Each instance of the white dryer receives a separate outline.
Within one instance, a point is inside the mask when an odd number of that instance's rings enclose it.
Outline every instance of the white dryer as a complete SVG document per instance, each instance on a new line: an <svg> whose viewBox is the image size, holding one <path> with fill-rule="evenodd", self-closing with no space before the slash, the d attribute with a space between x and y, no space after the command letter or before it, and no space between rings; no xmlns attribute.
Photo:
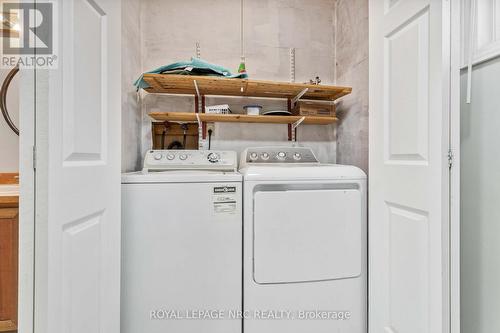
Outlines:
<svg viewBox="0 0 500 333"><path fill-rule="evenodd" d="M367 252L366 176L362 170L349 166L320 164L309 148L267 148L250 148L242 153L240 167L244 182L244 244L243 301L245 333L301 333L305 332L326 333L336 332L349 333L367 333Z"/></svg>
<svg viewBox="0 0 500 333"><path fill-rule="evenodd" d="M236 172L237 158L235 152L197 151L149 151L145 156L144 171L122 175L122 257L121 332L126 333L146 332L151 333L178 332L189 333L241 333L241 319L229 317L228 311L241 311L242 303L242 206L242 192L241 175Z"/></svg>

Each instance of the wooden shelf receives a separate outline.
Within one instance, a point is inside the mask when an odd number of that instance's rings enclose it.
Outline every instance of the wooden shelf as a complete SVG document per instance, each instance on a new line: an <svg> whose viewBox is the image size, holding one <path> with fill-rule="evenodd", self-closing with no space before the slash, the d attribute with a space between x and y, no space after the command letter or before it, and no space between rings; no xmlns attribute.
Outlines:
<svg viewBox="0 0 500 333"><path fill-rule="evenodd" d="M17 327L15 323L13 321L9 320L4 320L6 321L0 321L0 332L8 332L12 333L17 332Z"/></svg>
<svg viewBox="0 0 500 333"><path fill-rule="evenodd" d="M19 31L14 30L10 29L0 29L0 35L1 37L10 38L19 38Z"/></svg>
<svg viewBox="0 0 500 333"><path fill-rule="evenodd" d="M256 115L230 114L211 114L201 113L199 114L200 121L212 123L215 122L226 122L249 123L260 123L283 124L292 124L301 119L303 116L288 116ZM148 115L155 120L160 121L185 122L197 122L196 113L174 112L153 112ZM304 118L303 124L316 124L323 125L335 123L338 119L335 117L323 117L305 116Z"/></svg>
<svg viewBox="0 0 500 333"><path fill-rule="evenodd" d="M151 86L145 90L150 93L186 94L197 95L197 93L194 81L196 81L200 95L237 96L272 98L294 98L307 88L307 92L302 97L302 99L333 101L352 92L352 88L335 86L292 83L242 79L234 79L219 77L180 75L150 74L144 74L144 80Z"/></svg>

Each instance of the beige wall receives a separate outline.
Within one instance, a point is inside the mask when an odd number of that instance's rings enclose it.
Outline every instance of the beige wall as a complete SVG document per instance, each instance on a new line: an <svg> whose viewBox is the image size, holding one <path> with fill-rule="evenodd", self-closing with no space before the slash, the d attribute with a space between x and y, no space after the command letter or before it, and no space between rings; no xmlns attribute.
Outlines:
<svg viewBox="0 0 500 333"><path fill-rule="evenodd" d="M137 101L137 97L135 89L132 84L134 80L142 71L142 61L140 23L140 0L123 0L122 5L122 172L134 171L140 168L142 159L140 150L141 142L141 112Z"/></svg>
<svg viewBox="0 0 500 333"><path fill-rule="evenodd" d="M319 74L325 84L334 82L334 0L311 0L307 1L291 0L245 0L245 43L247 70L251 78L289 81L290 75L289 48L296 47L296 82L305 82ZM239 23L240 0L190 0L180 1L142 0L143 70L148 70L180 60L186 60L195 55L195 46L198 41L201 46L201 58L225 66L236 72L240 60ZM246 147L260 145L287 144L287 125L216 124L212 148L241 150ZM334 125L328 126L301 126L298 132L299 143L313 148L323 162L335 162L336 138ZM144 112L159 111L194 111L192 98L185 98L148 95L144 102ZM235 112L242 112L242 105L257 102L249 99L212 99L207 99L207 104L218 103L228 103ZM144 114L142 134L143 143L142 153L150 147L150 119ZM282 101L257 101L268 109L286 109L286 103Z"/></svg>
<svg viewBox="0 0 500 333"><path fill-rule="evenodd" d="M340 121L338 126L301 126L298 132L299 144L313 147L322 161L356 165L368 172L368 0L314 0L310 1L288 0L245 0L245 45L248 71L251 78L289 81L289 47L296 47L296 82L306 81L318 74L325 83L353 86L353 93L339 101L338 108ZM151 147L150 119L146 113L154 111L193 111L194 105L193 98L183 97L149 95L143 99L142 116L138 105L134 89L130 84L141 72L180 60L186 60L195 55L195 43L200 42L202 58L227 67L235 72L239 62L239 0L195 0L177 1L149 0L124 0L123 101L123 157L124 171L140 168L144 152ZM263 145L287 145L287 127L282 125L216 124L212 147L218 149L233 149L239 151L248 146ZM207 104L229 103L233 110L240 112L243 105L258 102L268 109L285 109L287 104L279 100L256 100L236 98L208 98Z"/></svg>
<svg viewBox="0 0 500 333"><path fill-rule="evenodd" d="M337 162L341 164L348 164L358 166L368 173L368 79L369 75L368 68L368 0L336 0L336 83L340 85L348 85L353 87L353 93L342 99L338 106L338 115L340 119L338 126L337 153Z"/></svg>

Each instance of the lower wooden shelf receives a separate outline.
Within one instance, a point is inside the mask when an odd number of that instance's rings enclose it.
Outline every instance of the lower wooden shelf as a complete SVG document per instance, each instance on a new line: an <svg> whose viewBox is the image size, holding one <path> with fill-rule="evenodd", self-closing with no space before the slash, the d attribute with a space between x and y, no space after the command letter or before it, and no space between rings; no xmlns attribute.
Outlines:
<svg viewBox="0 0 500 333"><path fill-rule="evenodd" d="M264 115L225 114L213 114L199 113L199 120L203 122L207 122L211 123L216 122L256 123L283 124L292 124L304 117L302 124L312 124L325 125L335 123L338 119L335 117L301 116L286 116ZM197 122L196 113L176 112L154 112L149 114L150 117L157 121L188 122Z"/></svg>

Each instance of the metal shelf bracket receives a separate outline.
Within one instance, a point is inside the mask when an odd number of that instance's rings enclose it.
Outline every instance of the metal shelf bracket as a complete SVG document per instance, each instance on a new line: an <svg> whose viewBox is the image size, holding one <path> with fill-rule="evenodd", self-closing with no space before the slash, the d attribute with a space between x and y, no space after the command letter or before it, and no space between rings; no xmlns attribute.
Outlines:
<svg viewBox="0 0 500 333"><path fill-rule="evenodd" d="M292 107L299 101L301 97L302 97L308 92L309 88L306 88L304 89L300 92L292 99Z"/></svg>
<svg viewBox="0 0 500 333"><path fill-rule="evenodd" d="M305 116L301 118L294 123L292 124L291 129L291 141L296 142L296 130L305 119Z"/></svg>
<svg viewBox="0 0 500 333"><path fill-rule="evenodd" d="M194 85L195 87L196 93L198 98L202 97L201 96L198 85L196 80L193 80Z"/></svg>

